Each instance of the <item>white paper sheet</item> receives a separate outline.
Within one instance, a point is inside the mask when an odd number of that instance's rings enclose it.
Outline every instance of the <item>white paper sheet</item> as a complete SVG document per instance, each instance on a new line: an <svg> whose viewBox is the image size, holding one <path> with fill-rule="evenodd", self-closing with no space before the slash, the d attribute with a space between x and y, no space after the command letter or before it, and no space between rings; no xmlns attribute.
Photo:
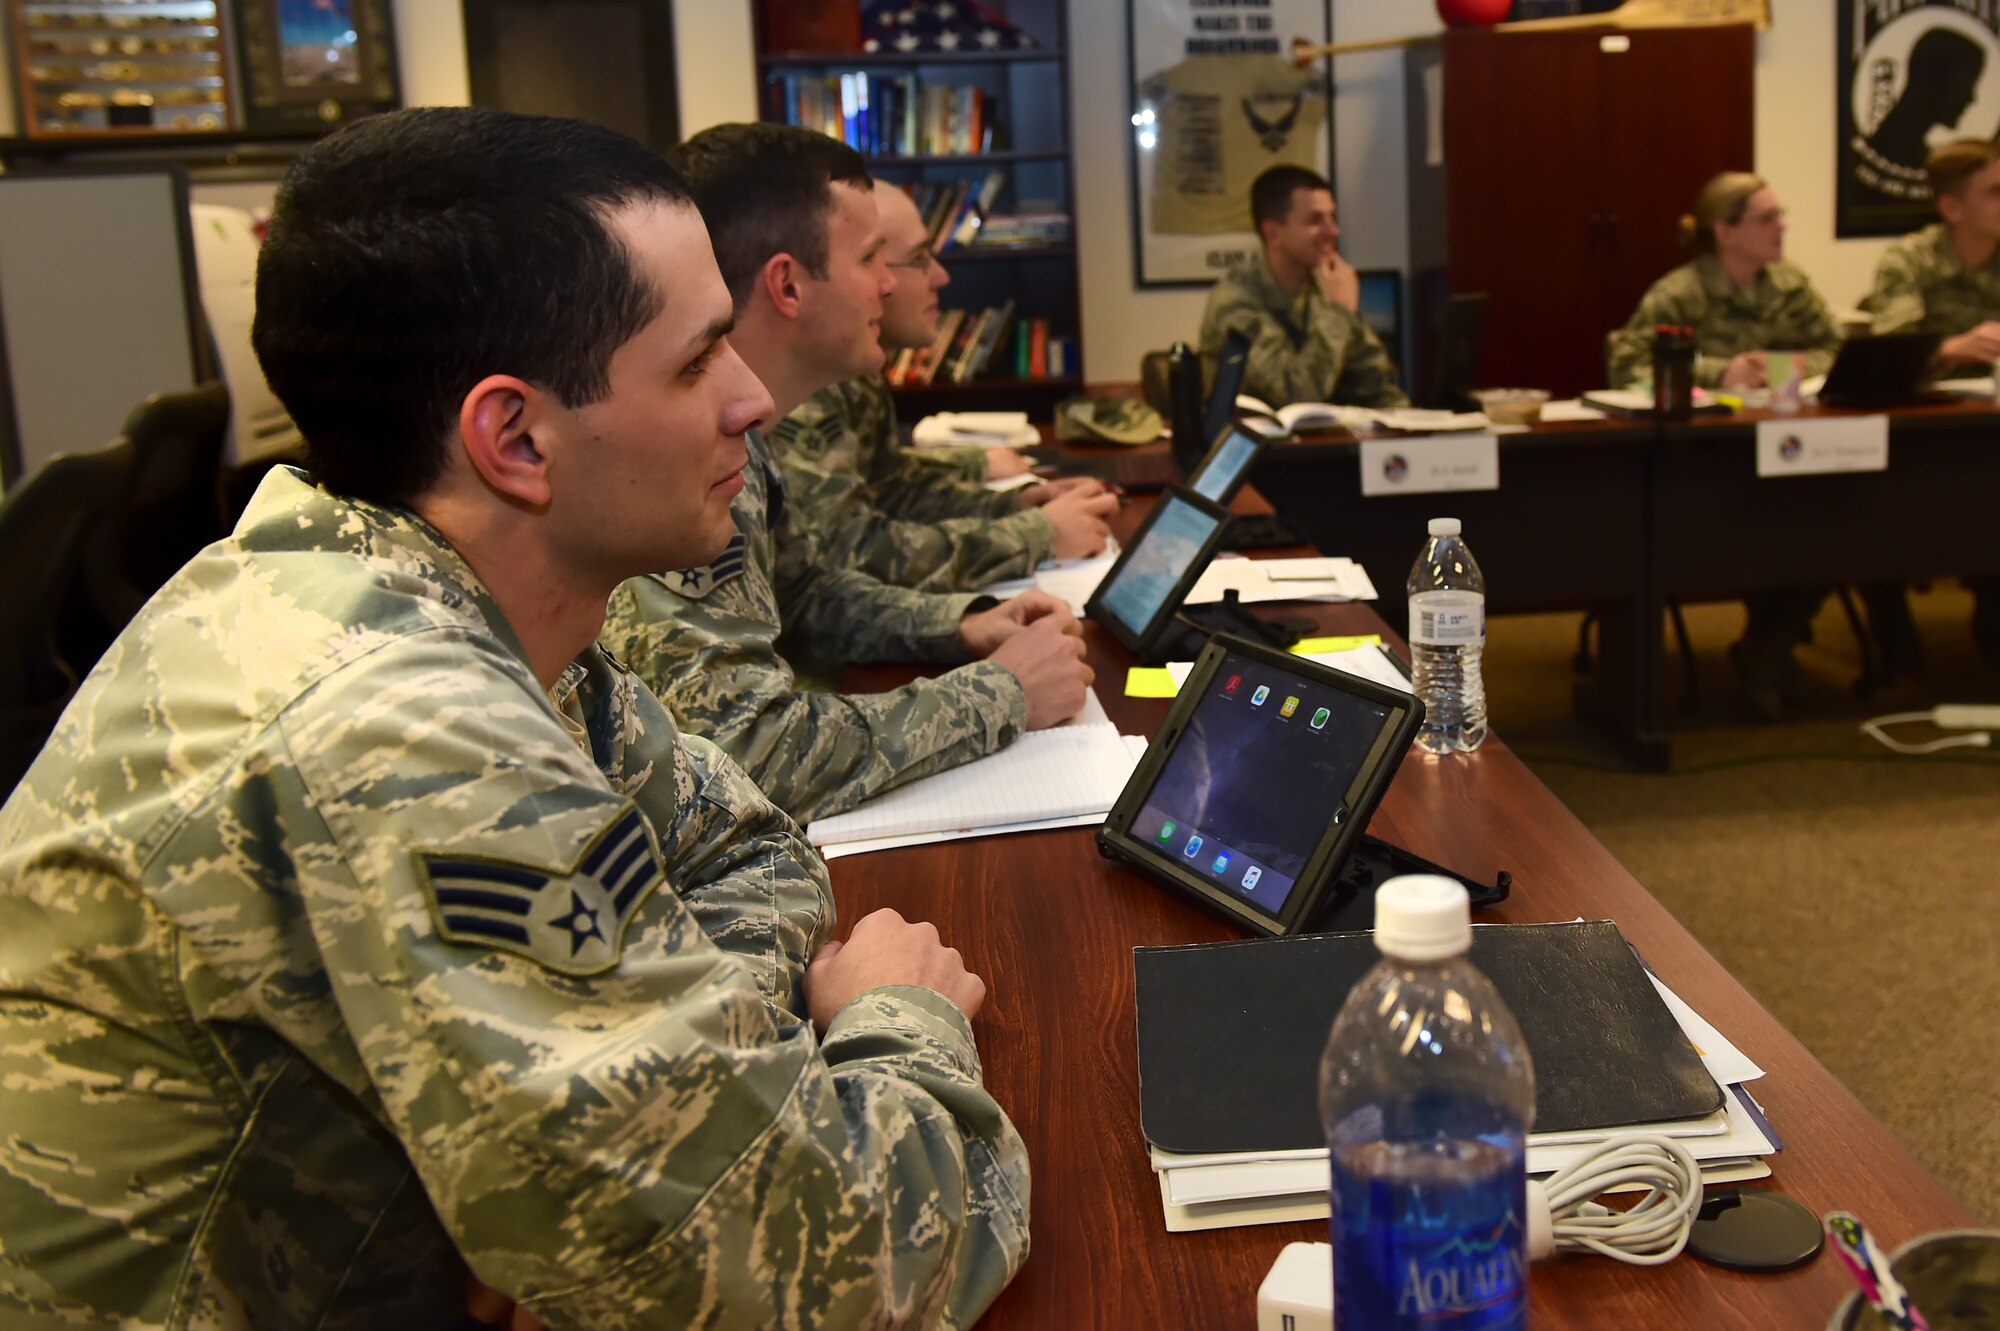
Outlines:
<svg viewBox="0 0 2000 1331"><path fill-rule="evenodd" d="M1264 565L1291 561L1267 561L1235 556L1219 556L1210 563L1187 597L1187 604L1203 604L1223 601L1226 591L1235 590L1243 603L1282 601L1314 601L1327 602L1376 599L1377 591L1363 568L1350 559L1328 560L1340 568L1336 576L1321 580L1280 580L1272 578Z"/></svg>

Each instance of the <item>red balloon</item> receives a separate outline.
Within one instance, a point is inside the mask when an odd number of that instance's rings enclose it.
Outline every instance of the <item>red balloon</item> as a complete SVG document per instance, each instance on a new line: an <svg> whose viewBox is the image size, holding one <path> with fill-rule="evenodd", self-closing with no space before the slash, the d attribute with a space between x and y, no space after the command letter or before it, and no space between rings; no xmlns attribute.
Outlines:
<svg viewBox="0 0 2000 1331"><path fill-rule="evenodd" d="M1491 26L1505 20L1512 9L1512 0L1437 0L1437 8L1441 19L1450 26Z"/></svg>

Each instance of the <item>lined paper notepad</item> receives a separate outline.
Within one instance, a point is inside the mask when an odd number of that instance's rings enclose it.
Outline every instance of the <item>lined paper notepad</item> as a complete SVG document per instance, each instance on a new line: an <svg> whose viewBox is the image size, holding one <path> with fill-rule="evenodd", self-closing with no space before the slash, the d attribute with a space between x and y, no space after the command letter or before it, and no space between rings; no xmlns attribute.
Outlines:
<svg viewBox="0 0 2000 1331"><path fill-rule="evenodd" d="M1132 753L1112 724L1068 725L1024 734L1001 752L887 792L849 812L813 821L806 830L815 845L951 832L1045 820L1108 814L1135 766Z"/></svg>

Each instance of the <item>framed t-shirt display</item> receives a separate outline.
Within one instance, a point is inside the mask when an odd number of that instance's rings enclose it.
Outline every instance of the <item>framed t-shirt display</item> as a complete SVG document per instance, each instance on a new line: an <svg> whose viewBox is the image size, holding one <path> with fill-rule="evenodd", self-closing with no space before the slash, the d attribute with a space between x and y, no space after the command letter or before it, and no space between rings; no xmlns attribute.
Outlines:
<svg viewBox="0 0 2000 1331"><path fill-rule="evenodd" d="M1330 125L1331 81L1325 60L1301 68L1289 55L1295 38L1318 44L1328 40L1330 21L1328 0L1248 0L1222 7L1193 0L1128 0L1135 278L1140 286L1207 285L1259 246L1248 209L1250 185L1264 170L1284 163L1331 175Z"/></svg>

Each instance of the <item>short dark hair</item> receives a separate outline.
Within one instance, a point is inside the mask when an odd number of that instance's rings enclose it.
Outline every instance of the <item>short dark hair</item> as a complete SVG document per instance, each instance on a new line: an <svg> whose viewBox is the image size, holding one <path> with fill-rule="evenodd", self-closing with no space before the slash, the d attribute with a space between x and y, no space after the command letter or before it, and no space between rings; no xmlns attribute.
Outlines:
<svg viewBox="0 0 2000 1331"><path fill-rule="evenodd" d="M669 151L669 160L685 176L711 237L719 268L739 309L754 278L774 254L789 253L815 278L826 277L828 258L827 222L834 204L829 186L838 181L868 191L873 185L860 152L828 136L804 128L766 123L732 123L710 127Z"/></svg>
<svg viewBox="0 0 2000 1331"><path fill-rule="evenodd" d="M1962 139L1946 143L1931 153L1926 163L1926 175L1934 198L1962 195L1971 177L2000 159L2000 143L1983 139Z"/></svg>
<svg viewBox="0 0 2000 1331"><path fill-rule="evenodd" d="M606 395L611 355L657 315L665 298L608 228L608 214L633 203L690 204L687 186L661 157L621 134L582 122L460 106L399 111L358 121L311 147L294 162L281 185L258 263L252 343L267 379L306 439L309 465L319 483L338 494L405 506L435 483L449 460L448 444L465 394L488 374L515 374L575 407Z"/></svg>
<svg viewBox="0 0 2000 1331"><path fill-rule="evenodd" d="M1322 190L1331 193L1331 187L1327 179L1312 170L1294 165L1279 165L1267 169L1256 178L1251 187L1251 211L1254 228L1260 229L1265 221L1283 222L1290 214L1293 195L1300 190Z"/></svg>

